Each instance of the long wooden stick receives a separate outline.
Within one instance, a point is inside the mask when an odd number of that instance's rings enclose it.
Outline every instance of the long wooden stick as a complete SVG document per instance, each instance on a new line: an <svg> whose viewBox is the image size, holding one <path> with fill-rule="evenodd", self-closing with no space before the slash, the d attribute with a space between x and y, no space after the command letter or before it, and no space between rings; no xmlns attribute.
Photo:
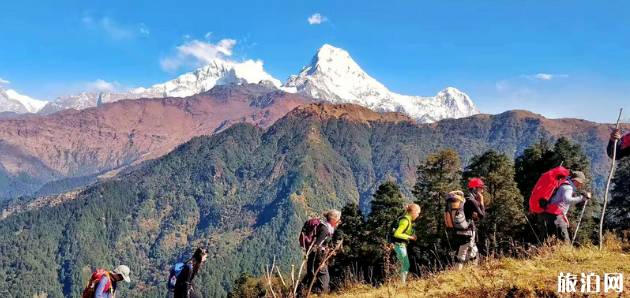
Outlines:
<svg viewBox="0 0 630 298"><path fill-rule="evenodd" d="M615 140L613 150L612 163L611 168L606 186L604 198L604 202L603 206L600 220L599 235L599 248L601 251L603 244L603 227L604 219L608 198L609 191L611 182L614 172L616 161L616 155L618 140ZM616 125L616 128L618 131L620 122L622 117L623 109L621 109L619 115Z"/></svg>

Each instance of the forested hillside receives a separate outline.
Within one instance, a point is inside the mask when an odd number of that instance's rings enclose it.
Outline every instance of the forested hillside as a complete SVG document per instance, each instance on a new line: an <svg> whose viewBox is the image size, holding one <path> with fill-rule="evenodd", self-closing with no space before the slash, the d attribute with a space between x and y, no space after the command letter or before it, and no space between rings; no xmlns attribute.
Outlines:
<svg viewBox="0 0 630 298"><path fill-rule="evenodd" d="M353 201L366 211L376 187L385 180L395 180L409 198L417 177L416 170L427 155L443 148L454 148L467 166L472 157L492 148L513 157L542 139L551 140L564 136L582 145L592 160L595 172L601 175L605 162L606 127L581 120L549 120L526 112L516 111L493 116L483 115L457 120L448 120L430 125L419 125L403 114L394 113L382 114L354 105L311 104L298 107L266 130L249 124L237 124L214 136L194 138L163 157L153 160L136 170L90 187L74 199L55 205L12 214L0 222L0 297L30 297L45 293L50 297L77 297L94 268L126 264L132 268L132 285L120 288L122 297L166 297L165 277L171 263L188 257L195 246L210 245L212 258L196 283L204 297L224 297L233 282L244 270L260 276L263 266L275 258L284 266L296 263L300 256L296 238L303 220L330 208L340 208Z"/></svg>

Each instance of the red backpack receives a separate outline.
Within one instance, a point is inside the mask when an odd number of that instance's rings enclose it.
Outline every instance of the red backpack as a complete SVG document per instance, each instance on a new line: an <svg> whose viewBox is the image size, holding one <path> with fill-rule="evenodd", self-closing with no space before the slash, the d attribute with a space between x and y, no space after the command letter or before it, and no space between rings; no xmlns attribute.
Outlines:
<svg viewBox="0 0 630 298"><path fill-rule="evenodd" d="M552 196L559 187L564 184L570 184L566 180L570 173L567 169L561 166L562 167L555 168L545 173L541 176L536 184L529 200L530 212L537 213L542 213L544 212L559 215L563 214L559 207L557 205L549 204Z"/></svg>
<svg viewBox="0 0 630 298"><path fill-rule="evenodd" d="M99 283L103 277L107 277L108 281L104 291L111 291L111 296L114 297L114 293L111 280L112 280L109 274L106 270L102 269L97 269L92 275L82 295L82 298L95 298L95 292L97 288Z"/></svg>

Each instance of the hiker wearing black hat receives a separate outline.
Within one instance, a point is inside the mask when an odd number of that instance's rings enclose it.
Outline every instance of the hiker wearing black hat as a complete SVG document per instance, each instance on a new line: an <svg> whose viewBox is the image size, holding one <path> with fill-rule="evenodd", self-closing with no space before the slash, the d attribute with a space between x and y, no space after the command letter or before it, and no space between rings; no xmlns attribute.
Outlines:
<svg viewBox="0 0 630 298"><path fill-rule="evenodd" d="M610 158L613 158L613 154L615 146L615 141L617 141L616 161L630 155L630 133L622 137L619 129L614 129L611 135L607 149L607 153Z"/></svg>
<svg viewBox="0 0 630 298"><path fill-rule="evenodd" d="M546 231L547 237L554 235L560 240L570 244L570 237L568 231L568 220L566 216L570 206L578 204L591 198L590 192L585 192L583 195L578 192L587 182L586 178L583 172L575 171L560 185L551 198L549 202L550 205L556 205L562 212L562 214L554 214L546 212L541 213L540 216Z"/></svg>

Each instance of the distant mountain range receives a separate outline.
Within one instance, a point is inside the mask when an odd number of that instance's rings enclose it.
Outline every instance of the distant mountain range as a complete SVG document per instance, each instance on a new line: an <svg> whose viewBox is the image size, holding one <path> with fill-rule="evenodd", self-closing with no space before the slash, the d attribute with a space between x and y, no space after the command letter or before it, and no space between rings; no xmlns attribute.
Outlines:
<svg viewBox="0 0 630 298"><path fill-rule="evenodd" d="M127 99L186 97L207 91L218 85L252 83L263 83L291 93L299 93L325 102L358 104L380 112L403 112L422 123L429 123L448 118L459 118L478 114L479 110L467 95L453 87L446 88L433 97L408 96L394 93L363 71L346 51L329 45L324 45L317 52L309 65L304 67L298 75L293 75L283 84L264 71L262 62L249 60L241 63L219 60L215 60L209 64L193 72L187 73L173 80L147 88L139 88L124 92L84 92L79 94L62 96L50 102L35 100L11 90L11 94L3 97L0 89L0 112L31 113L49 114L68 109L80 110L97 106L99 102L106 103Z"/></svg>

